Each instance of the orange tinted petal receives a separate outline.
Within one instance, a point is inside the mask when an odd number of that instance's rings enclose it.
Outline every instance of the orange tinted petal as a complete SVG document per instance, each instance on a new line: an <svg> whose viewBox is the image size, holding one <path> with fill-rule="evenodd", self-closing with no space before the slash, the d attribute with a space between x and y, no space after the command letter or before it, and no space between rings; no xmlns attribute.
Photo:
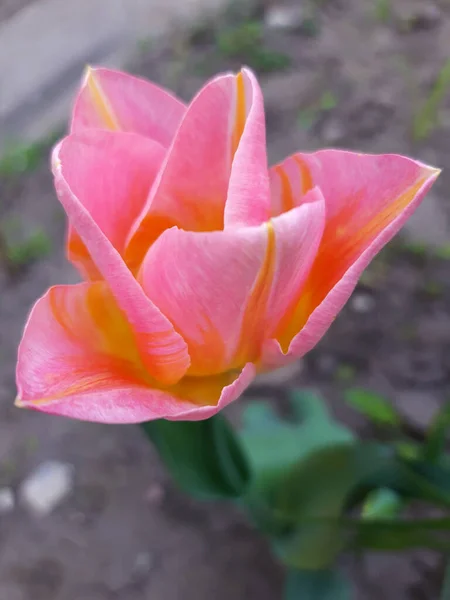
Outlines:
<svg viewBox="0 0 450 600"><path fill-rule="evenodd" d="M303 195L312 183L317 184L325 195L327 217L325 229L320 247L298 303L286 316L276 334L285 352L294 335L302 329L313 312L361 255L371 244L414 200L434 171L412 160L394 155L371 156L339 151L323 151L310 155L297 155L293 157L300 170L301 189L296 202L303 203ZM292 157L289 168L292 175Z"/></svg>
<svg viewBox="0 0 450 600"><path fill-rule="evenodd" d="M101 86L100 82L96 76L95 71L88 66L85 77L85 85L93 107L94 107L100 122L106 129L115 130L120 130L120 125L111 105Z"/></svg>

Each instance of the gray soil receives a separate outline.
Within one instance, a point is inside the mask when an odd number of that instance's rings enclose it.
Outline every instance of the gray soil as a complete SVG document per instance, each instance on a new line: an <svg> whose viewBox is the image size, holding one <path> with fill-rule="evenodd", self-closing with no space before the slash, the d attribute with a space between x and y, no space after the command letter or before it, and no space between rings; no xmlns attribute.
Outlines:
<svg viewBox="0 0 450 600"><path fill-rule="evenodd" d="M50 458L74 465L74 489L50 516L37 518L19 504L0 520L0 600L204 600L247 599L274 600L281 598L282 574L263 539L246 525L241 515L230 505L194 503L174 488L155 454L137 428L85 424L13 409L15 352L26 317L35 299L51 284L77 281L77 276L64 260L64 217L55 197L45 160L37 170L20 177L0 177L3 224L19 238L41 227L52 241L52 253L16 273L0 270L0 419L0 486L9 486L15 491L35 466ZM269 148L274 161L298 149L338 146L373 152L402 152L444 168L450 166L450 98L447 93L439 109L440 126L420 141L413 141L411 133L414 116L433 91L433 83L450 53L450 5L446 2L390 1L390 15L385 23L375 16L374 3L357 0L319 1L314 23L291 30L265 30L263 47L290 56L290 65L284 70L260 74L266 98ZM363 386L385 394L395 402L414 431L420 431L450 393L450 261L414 246L397 241L373 263L354 296L323 340L285 381L277 378L249 390L247 398L269 396L283 404L289 386L306 385L320 389L337 415L363 435L372 434L367 424L341 402L347 387ZM232 57L219 50L214 26L204 25L194 35L180 32L164 45L147 44L132 70L176 89L180 95L188 99L210 74L246 63L262 71L268 64L244 49ZM349 562L358 600L437 600L441 558L425 551L402 556L369 556L362 567ZM439 245L446 244L450 169L442 175L416 225L410 230ZM221 23L234 28L243 16L230 15ZM250 18L264 19L262 7ZM310 110L322 102L322 111Z"/></svg>
<svg viewBox="0 0 450 600"><path fill-rule="evenodd" d="M0 23L5 21L13 17L16 13L37 1L35 0L2 0L0 4Z"/></svg>

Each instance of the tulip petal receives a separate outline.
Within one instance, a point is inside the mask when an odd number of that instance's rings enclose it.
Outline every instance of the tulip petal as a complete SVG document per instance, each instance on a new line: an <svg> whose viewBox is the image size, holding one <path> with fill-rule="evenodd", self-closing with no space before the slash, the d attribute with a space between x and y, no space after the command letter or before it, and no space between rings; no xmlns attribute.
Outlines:
<svg viewBox="0 0 450 600"><path fill-rule="evenodd" d="M398 155L363 155L342 151L328 150L311 154L295 155L280 166L288 178L289 186L283 185L273 186L276 193L287 193L294 203L301 204L309 186L318 185L325 196L327 217L325 229L316 259L304 287L302 297L287 327L272 342L268 343L265 352L265 362L275 365L283 362L283 354L295 358L303 355L315 345L326 331L353 291L362 272L371 260L398 231L420 203L440 172L423 164ZM282 206L286 201L277 197L272 206ZM293 168L295 161L298 166L296 177ZM277 178L272 171L272 182Z"/></svg>
<svg viewBox="0 0 450 600"><path fill-rule="evenodd" d="M175 415L165 417L170 420L183 420L192 421L205 419L210 417L219 412L235 400L240 397L256 377L256 366L251 363L247 363L242 370L235 373L231 379L228 375L229 382L221 388L218 386L211 386L212 389L217 388L221 393L209 397L209 403L201 406L191 406L182 409ZM190 380L188 390L192 384L189 395L192 399L196 398L196 390L197 380L201 381L203 378L192 377L194 378L185 378ZM221 383L224 377L219 375L217 378L217 383ZM181 381L180 388L186 387L186 381ZM182 390L186 395L186 389Z"/></svg>
<svg viewBox="0 0 450 600"><path fill-rule="evenodd" d="M316 188L306 196L303 204L271 220L267 225L269 233L265 260L246 306L241 328L241 336L235 358L234 364L239 365L248 360L256 361L259 370L267 368L262 359L262 351L266 340L284 328L299 301L306 280L318 249L325 223L325 204L320 189Z"/></svg>
<svg viewBox="0 0 450 600"><path fill-rule="evenodd" d="M274 267L274 275L271 284L271 291L267 307L267 334L277 336L291 320L292 314L299 302L304 290L305 283L317 254L323 235L326 221L325 200L320 189L316 187L306 194L301 205L272 219L275 236Z"/></svg>
<svg viewBox="0 0 450 600"><path fill-rule="evenodd" d="M58 286L50 289L35 305L30 315L19 350L17 370L18 406L84 420L108 423L134 423L158 418L181 419L201 419L212 415L237 397L255 376L251 365L247 365L241 373L215 378L192 378L165 390L154 388L154 382L146 372L135 346L132 333L124 316L113 300L104 282L68 286Z"/></svg>
<svg viewBox="0 0 450 600"><path fill-rule="evenodd" d="M65 138L59 148L59 159L64 166L64 176L72 191L87 210L104 234L119 253L124 254L126 241L133 225L141 212L164 156L164 150L161 145L145 137L131 133L117 133L93 129ZM69 227L68 242L68 257L87 279L99 279L98 270L81 238L73 227Z"/></svg>
<svg viewBox="0 0 450 600"><path fill-rule="evenodd" d="M265 122L263 95L255 76L249 69L243 69L236 79L236 108L235 119L233 128L235 149L232 164L224 218L226 227L242 225L258 225L267 221L270 217L270 190L267 160Z"/></svg>
<svg viewBox="0 0 450 600"><path fill-rule="evenodd" d="M265 143L265 129L262 96L255 78L249 71L245 70L237 75L229 74L222 75L210 81L192 101L180 125L149 199L147 208L142 215L142 220L130 242L127 257L127 264L139 265L149 246L163 230L173 226L192 231L212 231L236 224L253 225L262 223L270 217L270 194Z"/></svg>
<svg viewBox="0 0 450 600"><path fill-rule="evenodd" d="M175 383L183 376L189 364L189 358L186 344L167 319L146 296L141 287L125 264L120 255L103 233L88 211L72 190L65 176L67 166L59 159L61 144L55 148L53 155L53 169L57 194L73 226L79 233L99 272L107 282L118 304L132 327L141 356L146 368L153 377L166 384Z"/></svg>
<svg viewBox="0 0 450 600"><path fill-rule="evenodd" d="M294 309L320 243L325 221L324 199L318 188L310 192L302 205L262 226L237 228L219 232L193 233L173 228L163 233L148 252L138 277L146 293L169 319L187 342L191 359L188 375L202 376L212 373L220 373L232 368L239 368L248 361L258 362L263 339L277 331L284 321L285 315Z"/></svg>
<svg viewBox="0 0 450 600"><path fill-rule="evenodd" d="M194 233L173 228L164 232L151 248L144 261L138 278L147 294L155 304L169 319L187 342L191 361L188 375L197 376L221 373L231 368L240 339L246 307L263 266L268 246L268 226L261 226L256 228L243 228L218 232ZM237 369L252 358L247 356Z"/></svg>
<svg viewBox="0 0 450 600"><path fill-rule="evenodd" d="M183 103L166 90L147 81L118 71L102 68L88 68L85 75L81 89L75 103L71 126L71 133L94 128L108 129L117 131L134 132L150 138L158 142L167 148L171 143L176 130L185 112L186 108Z"/></svg>

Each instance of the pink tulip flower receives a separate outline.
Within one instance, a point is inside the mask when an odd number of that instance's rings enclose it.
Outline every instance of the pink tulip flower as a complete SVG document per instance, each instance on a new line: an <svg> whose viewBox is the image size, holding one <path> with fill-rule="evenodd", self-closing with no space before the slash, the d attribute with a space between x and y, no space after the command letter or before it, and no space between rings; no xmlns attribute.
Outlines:
<svg viewBox="0 0 450 600"><path fill-rule="evenodd" d="M240 396L257 374L299 359L319 341L351 294L364 268L414 212L440 171L400 155L370 155L334 150L294 154L269 170L267 163L264 110L262 92L252 71L220 75L208 82L187 106L163 88L123 73L105 69L88 69L76 100L69 134L54 149L52 163L57 195L68 216L68 257L84 277L84 283L51 287L31 311L19 350L17 372L18 406L85 420L112 423L131 423L160 418L194 420L210 417Z"/></svg>

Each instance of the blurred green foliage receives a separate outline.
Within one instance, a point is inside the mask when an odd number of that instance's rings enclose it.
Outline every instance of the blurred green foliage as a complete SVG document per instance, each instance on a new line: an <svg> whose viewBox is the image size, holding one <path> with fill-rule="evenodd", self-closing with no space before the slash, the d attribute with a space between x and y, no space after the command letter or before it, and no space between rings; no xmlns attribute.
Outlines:
<svg viewBox="0 0 450 600"><path fill-rule="evenodd" d="M281 70L290 66L290 58L286 55L264 46L264 32L262 23L258 21L245 21L237 25L227 27L216 34L216 43L218 51L226 57L231 58L238 59L249 66L262 73L266 73Z"/></svg>
<svg viewBox="0 0 450 600"><path fill-rule="evenodd" d="M351 600L351 587L343 574L336 570L336 562L343 551L361 552L365 550L396 551L414 548L429 548L445 552L450 551L450 518L445 516L437 518L411 519L406 516L410 505L420 503L439 509L450 510L450 458L445 449L450 422L450 412L447 406L436 417L422 444L409 439L401 419L388 400L372 391L354 388L346 393L347 402L380 426L387 427L391 437L389 442L363 441L333 419L320 396L309 390L296 390L291 394L289 411L279 415L267 401L250 403L244 411L242 429L238 432L228 426L221 415L199 423L156 422L143 425L145 431L155 443L169 470L186 491L208 497L234 498L256 526L270 538L275 555L287 568L285 600Z"/></svg>
<svg viewBox="0 0 450 600"><path fill-rule="evenodd" d="M346 390L344 397L347 403L374 423L383 425L387 425L397 427L401 426L401 418L393 407L391 402L379 394L372 391L360 388Z"/></svg>
<svg viewBox="0 0 450 600"><path fill-rule="evenodd" d="M416 112L413 118L412 131L412 136L415 141L419 141L428 137L431 133L439 124L439 113L440 107L450 88L450 57L442 67L437 76L432 86L427 98Z"/></svg>
<svg viewBox="0 0 450 600"><path fill-rule="evenodd" d="M5 147L0 157L0 177L16 177L34 170L40 165L43 159L47 156L49 149L57 140L61 134L55 131L50 134L40 141L29 143L22 143L10 141L5 144Z"/></svg>

